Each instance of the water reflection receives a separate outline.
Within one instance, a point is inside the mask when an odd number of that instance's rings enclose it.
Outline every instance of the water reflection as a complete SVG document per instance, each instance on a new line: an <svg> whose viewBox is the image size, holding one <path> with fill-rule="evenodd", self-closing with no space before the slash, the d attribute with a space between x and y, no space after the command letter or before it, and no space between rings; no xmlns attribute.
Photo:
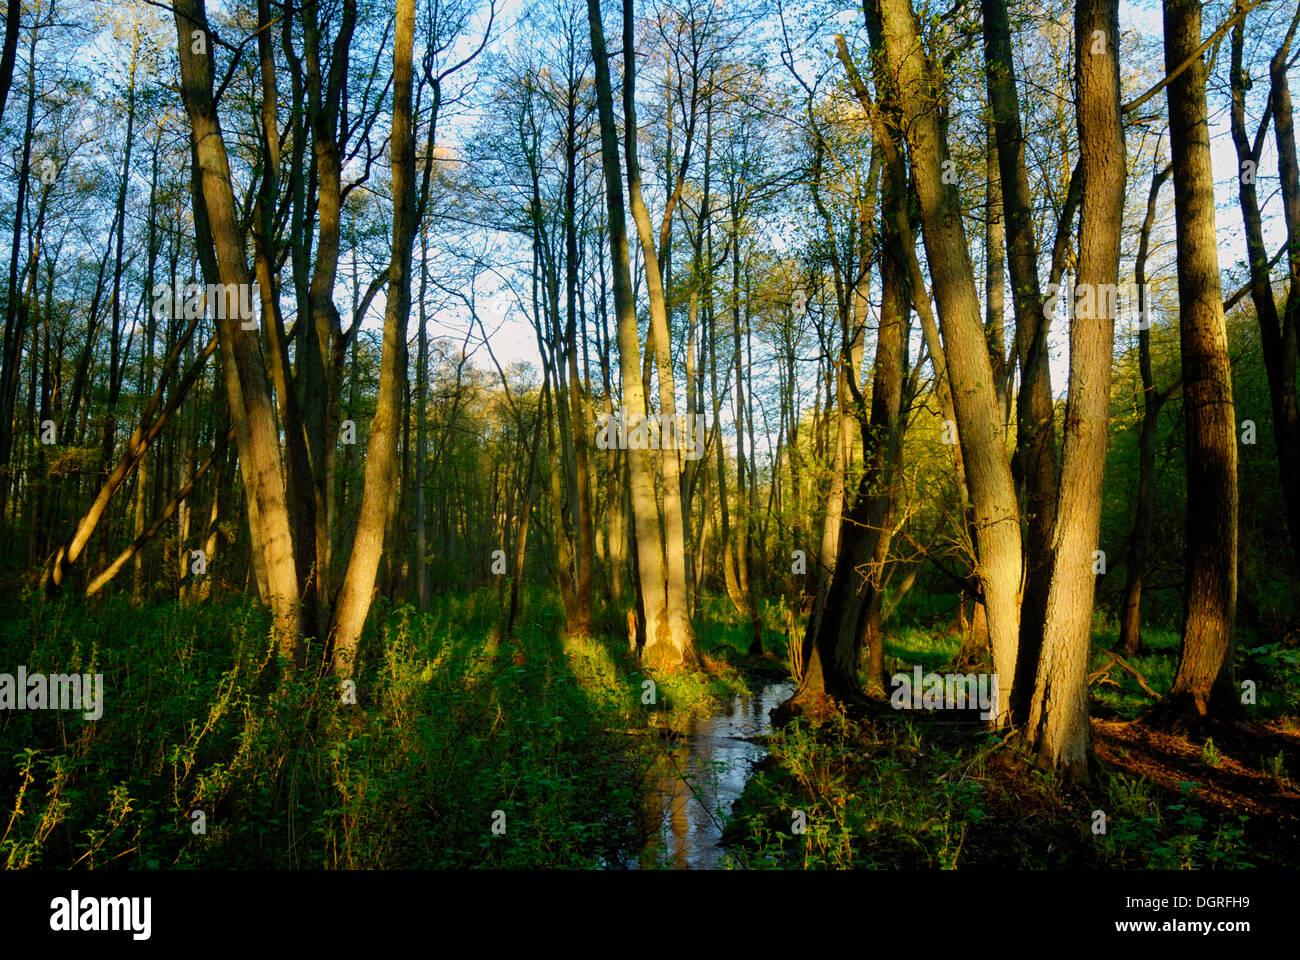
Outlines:
<svg viewBox="0 0 1300 960"><path fill-rule="evenodd" d="M668 773L662 777L657 788L648 799L650 817L661 824L660 836L644 852L677 869L717 869L724 866L725 852L717 845L732 804L742 793L754 767L768 751L759 738L770 732L770 712L794 693L793 683L765 684L759 692L735 695L724 711L712 717L692 719L668 762Z"/></svg>

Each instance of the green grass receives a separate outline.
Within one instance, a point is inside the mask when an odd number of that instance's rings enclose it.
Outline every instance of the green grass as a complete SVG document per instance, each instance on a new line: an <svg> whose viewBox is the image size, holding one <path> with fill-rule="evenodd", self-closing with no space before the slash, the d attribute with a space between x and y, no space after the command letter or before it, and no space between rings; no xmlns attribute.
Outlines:
<svg viewBox="0 0 1300 960"><path fill-rule="evenodd" d="M1175 792L1103 767L1088 785L1070 785L1027 765L1012 742L1004 743L978 726L937 726L925 717L883 715L854 721L835 713L820 728L800 719L775 732L769 740L771 753L739 801L728 834L736 861L746 866L791 869L830 868L1105 868L1154 869L1245 868L1285 863L1287 854L1272 850L1268 827L1242 813L1213 805L1188 782ZM960 636L916 625L893 627L886 640L886 672L946 671L960 648ZM1178 633L1151 627L1144 632L1144 652L1127 659L1159 694L1172 686L1179 650ZM1155 704L1128 672L1117 666L1109 672L1116 684L1094 685L1093 714L1130 720ZM1273 688L1273 708L1261 709L1260 718L1279 714L1293 698L1298 678L1282 673L1287 663L1268 649L1277 666L1247 648L1239 659L1239 674L1255 668ZM1094 638L1092 671L1111 662L1101 648L1115 645L1116 631L1104 628ZM1289 782L1280 757L1261 760L1262 771L1282 787ZM1203 745L1202 760L1212 768L1222 761L1213 742ZM1098 809L1106 814L1106 832L1094 831Z"/></svg>
<svg viewBox="0 0 1300 960"><path fill-rule="evenodd" d="M103 672L107 688L103 718L91 723L72 712L7 712L1 717L6 754L0 757L0 862L7 866L246 867L586 867L616 863L638 844L638 810L649 760L617 730L645 723L638 679L600 639L559 642L559 613L545 605L540 590L516 645L497 650L488 635L496 611L489 593L444 601L423 617L410 608L384 611L366 638L358 708L339 706L337 683L277 682L265 616L246 607L154 605L138 611L115 599L88 611L75 602L50 604L36 597L6 607L0 632L0 670ZM194 833L193 810L204 811L206 834ZM312 698L325 705L319 724L310 723ZM505 835L493 834L492 823L504 813Z"/></svg>
<svg viewBox="0 0 1300 960"><path fill-rule="evenodd" d="M764 659L749 656L750 627L723 597L702 598L694 622L710 670L655 678L629 657L618 611L601 611L594 636L562 640L563 615L551 590L527 589L518 637L495 642L496 599L492 591L438 599L430 612L377 604L362 643L357 706L344 705L336 681L281 680L264 611L245 604L188 606L159 602L137 610L119 597L91 605L32 594L0 601L0 671L104 673L104 717L92 723L73 711L0 711L0 863L7 867L182 868L618 867L640 854L646 839L645 801L662 774L668 745L647 728L683 725L787 661L783 611L777 603L762 604ZM887 715L874 721L834 718L819 729L797 721L772 735L769 756L739 802L728 835L735 862L748 867L1240 867L1273 863L1242 816L1209 809L1191 788L1173 794L1139 778L1106 771L1082 788L1026 768L1021 757L977 726L938 729L924 717ZM1250 640L1239 645L1238 676L1257 680L1260 717L1294 716L1298 685L1292 649ZM942 627L891 627L886 650L886 672L944 671L958 653L961 638ZM1125 720L1142 714L1153 701L1118 665L1094 688L1093 715ZM1148 627L1143 652L1127 659L1160 694L1171 686L1179 652L1176 632ZM1259 770L1283 789L1293 777L1281 756L1259 758ZM1116 632L1104 624L1095 639L1091 670L1104 666ZM1092 810L1107 811L1107 834L1092 833ZM1206 743L1201 758L1211 766L1219 748Z"/></svg>

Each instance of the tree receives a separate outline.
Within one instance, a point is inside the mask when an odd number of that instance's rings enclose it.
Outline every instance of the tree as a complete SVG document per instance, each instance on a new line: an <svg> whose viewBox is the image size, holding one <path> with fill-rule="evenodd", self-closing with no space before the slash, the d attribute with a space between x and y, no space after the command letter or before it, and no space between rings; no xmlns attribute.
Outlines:
<svg viewBox="0 0 1300 960"><path fill-rule="evenodd" d="M398 0L393 65L393 119L391 141L393 203L392 257L389 270L378 403L368 444L364 488L356 534L338 604L332 639L334 671L343 679L354 672L357 646L369 610L388 520L389 497L394 486L397 463L397 437L401 387L406 367L406 332L411 302L411 257L414 240L416 203L415 150L412 116L412 101L415 0Z"/></svg>
<svg viewBox="0 0 1300 960"><path fill-rule="evenodd" d="M254 341L228 308L217 323L227 395L234 426L256 554L263 566L281 652L296 662L301 658L299 592L277 434L266 371ZM219 282L228 290L247 289L249 275L240 236L228 158L212 91L214 70L209 52L212 48L204 0L177 0L174 7L184 100L190 121L194 166L194 196L200 255L211 283Z"/></svg>
<svg viewBox="0 0 1300 960"><path fill-rule="evenodd" d="M1212 170L1205 89L1206 70L1200 53L1201 5L1195 0L1164 0L1166 75L1190 59L1190 65L1167 85L1177 233L1177 263L1187 478L1186 564L1182 654L1170 697L1205 715L1217 683L1225 700L1231 679L1237 581L1237 440L1227 333L1219 279Z"/></svg>
<svg viewBox="0 0 1300 960"><path fill-rule="evenodd" d="M630 429L645 422L646 402L640 374L640 355L633 298L626 223L609 66L598 0L588 0L588 12L595 71L611 260L623 405ZM668 600L650 451L630 444L627 457L635 546L635 565L644 615L637 628L643 630L646 664L655 667L673 667L680 661L681 650L674 645L673 625L669 615ZM625 48L625 56L632 57L635 52Z"/></svg>
<svg viewBox="0 0 1300 960"><path fill-rule="evenodd" d="M955 183L943 175L945 161L950 161L946 138L931 104L943 101L933 63L921 44L919 26L909 0L880 0L882 30L887 61L898 81L900 106L920 209L925 247L944 340L943 344L955 409L957 431L973 503L980 582L988 618L995 673L999 676L997 708L992 719L995 724L1007 723L1018 649L1022 567L1020 522L1013 480L1002 442L1001 424L972 266Z"/></svg>
<svg viewBox="0 0 1300 960"><path fill-rule="evenodd" d="M1127 173L1124 134L1120 119L1118 0L1081 0L1075 6L1076 95L1083 189L1080 221L1076 308L1072 311L1070 329L1070 375L1060 495L1053 538L1052 572L1043 627L1043 641L1027 729L1040 766L1056 769L1075 779L1086 779L1089 737L1087 677L1096 579L1094 561L1099 535L1109 414L1110 388L1123 205Z"/></svg>

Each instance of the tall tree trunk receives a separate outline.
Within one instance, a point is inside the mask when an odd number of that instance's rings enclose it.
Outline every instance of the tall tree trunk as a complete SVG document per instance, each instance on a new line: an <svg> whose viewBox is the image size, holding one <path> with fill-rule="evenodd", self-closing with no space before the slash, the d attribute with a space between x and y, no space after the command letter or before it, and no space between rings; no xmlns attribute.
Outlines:
<svg viewBox="0 0 1300 960"><path fill-rule="evenodd" d="M394 103L391 142L393 206L392 250L382 343L379 395L368 444L364 486L357 529L337 608L333 636L333 668L341 678L353 677L358 643L371 603L381 555L392 487L397 478L397 442L406 356L406 330L411 300L410 264L416 223L415 152L412 125L412 97L415 0L397 0L393 76Z"/></svg>
<svg viewBox="0 0 1300 960"><path fill-rule="evenodd" d="M641 381L638 331L632 289L630 263L608 57L600 15L599 0L588 0L588 12L595 69L603 168L609 217L609 233L623 403L629 421L643 424L646 412L646 400ZM661 539L650 451L629 446L627 457L633 524L637 580L644 611L640 621L647 651L654 645L656 655L646 662L655 667L673 663L674 640L663 567L663 543ZM625 57L634 57L634 50L624 49ZM664 645L670 652L664 656Z"/></svg>
<svg viewBox="0 0 1300 960"><path fill-rule="evenodd" d="M623 37L624 75L623 94L625 150L629 203L639 238L645 272L652 336L655 342L656 366L662 423L676 424L675 380L672 366L671 341L664 288L649 214L642 198L640 169L637 153L637 125L635 103L635 49L633 0L623 0ZM680 455L675 442L661 451L663 482L663 531L665 598L669 630L667 634L647 634L645 661L650 666L671 671L694 663L697 657L687 591L685 528L680 477Z"/></svg>
<svg viewBox="0 0 1300 960"><path fill-rule="evenodd" d="M1017 400L1017 443L1012 465L1027 521L1024 544L1025 582L1015 687L1018 692L1012 709L1017 722L1024 721L1035 681L1050 578L1058 494L1050 374L1045 352L1050 318L1045 314L1038 276L1038 250L1034 234L1033 209L1025 161L1025 139L1021 123L1007 7L998 0L983 0L985 62L989 101L996 138L1002 200L1009 243L1009 269L1016 320L1016 345L1023 378Z"/></svg>
<svg viewBox="0 0 1300 960"><path fill-rule="evenodd" d="M568 394L572 432L574 473L570 488L576 495L574 505L577 555L576 572L576 622L569 627L572 633L588 633L592 624L594 536L588 430L583 399L583 383L578 364L578 346L577 299L579 284L579 254L576 203L577 192L579 79L571 70L568 79L565 134L565 276L566 306L565 348L568 364Z"/></svg>
<svg viewBox="0 0 1300 960"><path fill-rule="evenodd" d="M1245 127L1245 80L1241 66L1244 19L1235 26L1232 39L1232 131L1239 162L1240 203L1245 223L1252 301L1256 310L1269 389L1280 483L1291 541L1293 565L1300 571L1300 411L1297 404L1297 315L1300 311L1300 198L1300 169L1297 164L1292 108L1287 73L1290 48L1300 16L1300 4L1284 40L1270 62L1271 96L1289 254L1289 285L1281 326L1269 276L1268 259L1262 236L1255 175L1262 148L1263 126L1253 146L1247 139ZM1253 164L1247 177L1246 162Z"/></svg>
<svg viewBox="0 0 1300 960"><path fill-rule="evenodd" d="M1139 443L1139 479L1135 520L1130 539L1125 589L1121 610L1119 646L1127 653L1138 653L1141 641L1141 601L1154 507L1154 481L1157 432L1160 412L1170 393L1156 390L1151 358L1148 297L1146 289L1146 263L1148 255L1150 235L1155 219L1158 193L1173 169L1167 165L1163 170L1154 170L1135 263L1135 277L1139 299L1139 368L1142 385L1143 413Z"/></svg>
<svg viewBox="0 0 1300 960"><path fill-rule="evenodd" d="M276 425L265 368L258 353L256 337L228 315L216 321L228 399L240 454L239 459L250 510L251 525L257 528L276 634L283 654L297 662L301 652L298 587ZM200 246L209 248L203 255L214 263L222 285L247 285L249 278L234 199L229 163L212 92L214 68L210 54L214 41L208 29L204 0L176 0L174 6L184 102L189 114L199 198L202 205ZM196 34L204 39L203 53L196 53Z"/></svg>
<svg viewBox="0 0 1300 960"><path fill-rule="evenodd" d="M1022 567L1020 522L1014 484L1002 441L1002 430L970 256L956 186L943 181L941 166L949 153L933 103L944 98L936 84L933 67L921 44L919 27L909 0L880 0L884 50L898 84L903 123L909 145L935 299L938 303L960 444L973 503L980 578L987 611L995 672L1000 677L998 703L990 718L996 725L1007 722L1018 648Z"/></svg>
<svg viewBox="0 0 1300 960"><path fill-rule="evenodd" d="M1177 265L1187 473L1185 605L1182 654L1171 695L1174 701L1190 700L1200 714L1205 714L1216 680L1231 681L1237 581L1238 490L1237 485L1237 442L1228 343L1218 267L1213 169L1210 155L1203 57L1194 55L1201 41L1201 7L1198 0L1164 0L1166 72L1171 72L1190 58L1194 62L1167 86L1177 230Z"/></svg>
<svg viewBox="0 0 1300 960"><path fill-rule="evenodd" d="M1120 110L1118 0L1079 0L1075 9L1076 97L1083 184L1078 264L1079 305L1071 315L1069 388L1060 496L1042 644L1028 726L1038 766L1061 771L1073 779L1086 780L1089 734L1087 678L1096 577L1094 555L1099 539L1108 426L1113 343L1126 170L1126 152Z"/></svg>
<svg viewBox="0 0 1300 960"><path fill-rule="evenodd" d="M901 459L902 366L909 306L906 257L899 218L907 199L906 175L894 136L897 120L897 99L880 57L875 58L878 103L872 103L869 91L859 75L843 37L836 36L838 54L872 127L881 166L881 305L869 419L858 413L863 446L863 469L851 505L842 518L836 559L817 636L826 691L840 701L859 697L858 660L864 640L869 646L872 687L883 684L883 653L880 608L884 566L892 534L893 500L899 490L894 478ZM864 328L867 321L866 298L874 225L871 220L874 203L859 202L859 248L853 295L854 328ZM880 23L875 7L864 7L869 30L879 50ZM845 381L860 412L865 402L851 376Z"/></svg>

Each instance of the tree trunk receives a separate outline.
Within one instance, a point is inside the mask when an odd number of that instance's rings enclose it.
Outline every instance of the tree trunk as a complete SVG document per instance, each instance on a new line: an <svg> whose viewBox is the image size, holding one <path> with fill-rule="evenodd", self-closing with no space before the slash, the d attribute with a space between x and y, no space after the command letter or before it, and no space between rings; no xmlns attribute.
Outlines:
<svg viewBox="0 0 1300 960"><path fill-rule="evenodd" d="M602 160L609 218L609 232L623 405L630 422L643 424L646 412L646 400L641 381L638 331L632 289L628 243L608 59L598 0L588 0L588 13L595 66ZM654 644L656 655L647 661L652 667L670 663L675 655L673 629L669 618L663 555L650 451L629 447L627 457L637 577L644 614L639 618L647 652ZM636 52L628 48L624 55L630 59ZM664 656L664 645L671 651Z"/></svg>
<svg viewBox="0 0 1300 960"><path fill-rule="evenodd" d="M1256 308L1269 387L1280 482L1290 536L1294 565L1300 570L1300 412L1297 405L1297 324L1300 320L1300 204L1300 178L1287 73L1290 47L1300 16L1300 4L1284 41L1270 62L1274 124L1289 253L1289 286L1280 330L1259 224L1254 181L1247 185L1241 175L1241 201L1246 222L1252 296ZM1240 159L1244 140L1244 116L1241 121L1242 135L1238 140L1239 56L1238 24L1233 36L1233 131ZM1250 153L1257 163L1260 151L1258 143Z"/></svg>
<svg viewBox="0 0 1300 960"><path fill-rule="evenodd" d="M1125 142L1120 117L1118 0L1080 0L1075 7L1076 96L1083 182L1078 271L1081 304L1070 316L1070 372L1060 496L1041 651L1027 729L1040 767L1058 770L1076 780L1087 780L1087 755L1090 738L1087 679L1096 578L1094 556L1099 537L1108 427L1113 342L1116 305L1111 292L1117 290L1126 170Z"/></svg>
<svg viewBox="0 0 1300 960"><path fill-rule="evenodd" d="M1206 110L1206 70L1201 55L1167 86L1177 229L1177 264L1187 470L1186 565L1182 656L1171 694L1174 701L1189 700L1204 715L1217 679L1231 680L1237 580L1237 533L1238 529L1237 444L1228 342L1220 285L1214 203L1214 185ZM1167 73L1193 56L1201 40L1201 8L1198 0L1164 0Z"/></svg>
<svg viewBox="0 0 1300 960"><path fill-rule="evenodd" d="M1139 444L1139 479L1136 512L1130 543L1124 596L1121 609L1119 646L1128 654L1138 653L1141 642L1141 600L1154 506L1154 481L1156 445L1159 414L1169 393L1157 391L1152 368L1148 317L1149 303L1145 286L1150 234L1154 223L1159 190L1173 170L1167 166L1162 170L1153 172L1146 213L1141 232L1135 266L1135 277L1139 299L1139 367L1142 384L1143 412Z"/></svg>
<svg viewBox="0 0 1300 960"><path fill-rule="evenodd" d="M1033 208L1025 161L1025 139L1021 125L1007 6L997 0L983 0L985 55L989 101L997 142L997 153L1009 246L1009 267L1016 320L1016 344L1023 377L1017 400L1017 442L1012 472L1022 493L1027 523L1024 545L1025 581L1015 688L1018 692L1012 708L1018 723L1026 716L1041 644L1052 558L1058 492L1050 377L1046 354L1046 340L1051 318L1045 314L1038 276L1038 251L1034 233Z"/></svg>
<svg viewBox="0 0 1300 960"><path fill-rule="evenodd" d="M379 394L368 443L364 486L357 529L337 607L333 636L333 667L340 679L354 676L357 646L372 600L383 545L390 500L397 477L397 442L406 356L406 332L411 300L410 268L415 228L415 151L412 124L412 97L415 0L397 0L393 76L394 103L391 142L393 206L392 252L383 333Z"/></svg>
<svg viewBox="0 0 1300 960"><path fill-rule="evenodd" d="M960 444L973 503L980 578L988 614L995 673L1000 677L998 704L990 719L997 725L1009 720L1009 702L1018 648L1022 567L1020 522L1013 479L1002 442L1001 415L998 409L972 266L956 186L943 181L941 165L949 154L933 103L942 96L935 83L933 67L921 46L919 28L909 0L880 0L884 50L899 87L900 104L912 162L934 292L938 305Z"/></svg>
<svg viewBox="0 0 1300 960"><path fill-rule="evenodd" d="M282 653L297 663L300 657L299 594L276 425L265 368L258 353L256 338L225 311L227 318L217 320L218 337L223 356L228 400L235 427L246 494L250 501L250 520L258 529L277 636ZM199 189L208 236L199 238L201 245L210 247L222 285L247 284L249 278L235 204L228 159L212 93L214 69L211 55L194 52L196 31L205 39L204 51L212 48L203 0L178 0L174 3L185 105L189 115Z"/></svg>
<svg viewBox="0 0 1300 960"><path fill-rule="evenodd" d="M636 46L633 29L633 0L623 0L624 83L623 88L625 151L629 203L638 232L645 272L652 336L655 342L656 366L662 422L676 424L675 378L672 367L671 344L665 295L650 218L642 198L640 169L636 150L635 71ZM661 451L663 482L663 536L666 609L669 629L666 634L648 634L644 656L649 666L672 671L694 663L697 658L687 590L685 530L680 477L680 461L676 442Z"/></svg>

